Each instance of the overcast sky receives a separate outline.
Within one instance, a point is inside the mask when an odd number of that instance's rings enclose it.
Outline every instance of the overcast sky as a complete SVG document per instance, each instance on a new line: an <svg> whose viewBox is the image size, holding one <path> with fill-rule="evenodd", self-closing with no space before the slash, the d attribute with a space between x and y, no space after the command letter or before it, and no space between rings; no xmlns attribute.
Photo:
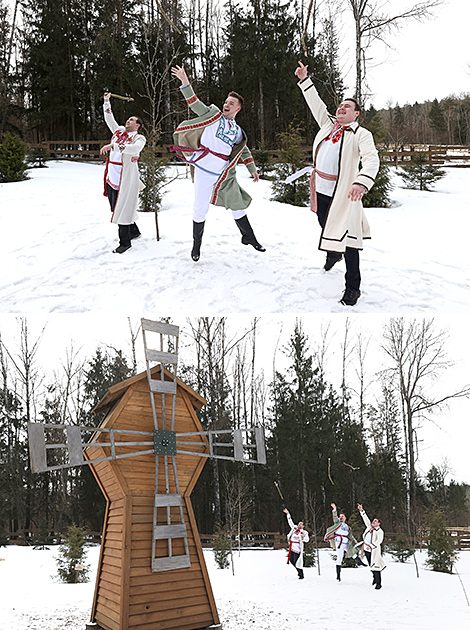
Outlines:
<svg viewBox="0 0 470 630"><path fill-rule="evenodd" d="M388 48L378 43L371 48L369 77L369 85L373 95L369 100L377 109L398 103L399 105L443 98L450 94L470 93L470 50L468 44L468 28L470 17L470 3L466 0L444 0L443 4L435 10L435 18L420 22L412 20L404 22L401 28L393 31L387 37ZM354 47L354 39L343 36L341 62L347 86L351 89L355 84L353 48L351 48L351 61L347 63L348 46ZM417 3L415 0L394 0L382 3L386 11L396 15ZM345 12L343 16L345 30L341 33L353 33L353 23L349 14Z"/></svg>
<svg viewBox="0 0 470 630"><path fill-rule="evenodd" d="M75 350L81 349L81 357L90 357L101 343L121 349L130 357L130 337L128 319L123 316L73 314L69 315L30 316L27 321L33 341L47 322L38 357L40 364L44 366L46 381L65 359L66 351L70 350L72 341ZM452 478L470 484L470 468L468 464L468 444L470 437L470 400L453 401L449 407L433 417L433 422L425 422L418 433L420 459L418 463L418 471L424 475L432 464L442 464L446 459L451 470L448 481ZM453 392L470 382L470 338L466 315L436 315L434 319L437 328L448 330L447 353L454 366L442 375L439 381L429 385L437 395ZM261 317L258 325L257 370L263 369L267 384L272 380L274 354L277 369L285 369L287 361L282 352L293 331L296 319L294 315L275 316L267 315ZM314 314L300 316L313 350L321 338L322 330L329 325L329 347L326 366L327 378L337 389L341 381L341 345L344 335L345 317L339 314L331 316ZM374 392L379 390L376 372L384 367L386 359L379 346L383 326L390 318L383 316L361 314L350 318L352 340L360 331L364 339L371 338L366 362L366 378L370 383L369 402L374 403ZM17 317L3 314L0 318L0 333L5 344L14 352L19 338ZM172 321L181 328L180 360L191 363L191 340L186 320ZM250 326L252 315L231 315L227 318L229 330L233 337ZM352 361L348 368L349 385L353 388L357 385L356 364ZM137 343L139 370L144 370L142 338L140 334ZM157 319L163 314L149 314L148 318ZM137 328L140 320L132 318L133 327Z"/></svg>

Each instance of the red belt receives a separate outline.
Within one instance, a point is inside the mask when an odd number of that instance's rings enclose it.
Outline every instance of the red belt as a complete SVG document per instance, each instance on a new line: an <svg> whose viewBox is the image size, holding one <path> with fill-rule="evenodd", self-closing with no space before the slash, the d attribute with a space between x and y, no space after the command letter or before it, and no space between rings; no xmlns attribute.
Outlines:
<svg viewBox="0 0 470 630"><path fill-rule="evenodd" d="M205 146L201 144L201 146L195 149L190 147L175 145L171 145L168 147L170 151L175 152L177 151L184 152L201 153L195 160L188 160L184 157L179 155L177 156L189 163L194 163L198 161L210 153L215 156L226 161L230 158L230 155L226 155L221 153L218 153Z"/></svg>
<svg viewBox="0 0 470 630"><path fill-rule="evenodd" d="M315 180L316 173L319 177L328 181L335 181L338 179L338 175L333 175L321 172L314 166L310 178L310 203L311 211L317 213L316 189Z"/></svg>

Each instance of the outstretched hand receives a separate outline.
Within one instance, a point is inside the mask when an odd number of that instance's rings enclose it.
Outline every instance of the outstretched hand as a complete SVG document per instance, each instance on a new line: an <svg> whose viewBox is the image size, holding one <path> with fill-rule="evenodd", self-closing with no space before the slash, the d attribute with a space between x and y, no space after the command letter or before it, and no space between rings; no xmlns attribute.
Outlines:
<svg viewBox="0 0 470 630"><path fill-rule="evenodd" d="M348 194L348 198L352 201L360 201L363 197L363 196L367 191L365 187L360 184L353 184Z"/></svg>
<svg viewBox="0 0 470 630"><path fill-rule="evenodd" d="M308 65L304 66L300 60L299 63L299 68L296 69L294 73L299 79L300 80L307 78L308 74Z"/></svg>
<svg viewBox="0 0 470 630"><path fill-rule="evenodd" d="M103 146L100 150L100 155L104 155L105 153L110 152L112 148L112 144L110 144Z"/></svg>
<svg viewBox="0 0 470 630"><path fill-rule="evenodd" d="M332 506L333 510L336 510L336 505L335 503L331 503L331 508Z"/></svg>
<svg viewBox="0 0 470 630"><path fill-rule="evenodd" d="M184 66L176 66L171 68L171 73L181 81L181 86L187 85L189 84L189 80L185 71Z"/></svg>
<svg viewBox="0 0 470 630"><path fill-rule="evenodd" d="M288 514L289 513L287 508L284 508L283 511L284 513Z"/></svg>
<svg viewBox="0 0 470 630"><path fill-rule="evenodd" d="M357 506L359 511L362 511L363 507L361 503L360 505L358 502Z"/></svg>
<svg viewBox="0 0 470 630"><path fill-rule="evenodd" d="M259 179L259 174L256 170L253 174L253 178L254 182L258 182L260 178Z"/></svg>

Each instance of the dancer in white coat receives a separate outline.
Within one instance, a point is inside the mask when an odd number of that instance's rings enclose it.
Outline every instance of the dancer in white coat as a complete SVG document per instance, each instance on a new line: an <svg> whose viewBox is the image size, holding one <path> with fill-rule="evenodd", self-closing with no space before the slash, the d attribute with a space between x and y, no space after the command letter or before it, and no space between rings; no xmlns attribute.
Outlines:
<svg viewBox="0 0 470 630"><path fill-rule="evenodd" d="M309 533L304 529L304 525L302 521L295 525L287 508L284 508L284 513L286 514L289 526L291 529L287 536L289 547L287 563L291 563L296 568L299 579L304 579L303 564L303 559L304 543L309 541Z"/></svg>
<svg viewBox="0 0 470 630"><path fill-rule="evenodd" d="M381 527L381 520L374 518L372 523L363 508L362 504L357 504L362 518L366 526L361 544L361 556L365 555L373 575L373 580L372 584L378 590L382 588L381 577L381 572L386 566L381 554L381 544L385 535Z"/></svg>
<svg viewBox="0 0 470 630"><path fill-rule="evenodd" d="M100 151L102 155L108 153L104 178L104 195L108 197L112 213L111 222L119 225L119 246L112 252L122 254L131 247L131 240L140 237L140 232L135 222L137 217L138 198L139 192L145 187L139 178L138 162L140 154L146 143L146 138L138 132L142 125L141 119L133 115L126 121L125 126L120 126L116 121L113 115L110 103L110 93L105 93L103 106L105 122L113 135L109 144L102 147Z"/></svg>

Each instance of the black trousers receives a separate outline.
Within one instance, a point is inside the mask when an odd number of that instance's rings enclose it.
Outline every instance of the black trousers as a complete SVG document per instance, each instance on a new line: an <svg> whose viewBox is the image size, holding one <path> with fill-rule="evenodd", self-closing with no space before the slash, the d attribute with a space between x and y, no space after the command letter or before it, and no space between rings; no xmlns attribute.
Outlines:
<svg viewBox="0 0 470 630"><path fill-rule="evenodd" d="M296 564L300 556L300 553L290 551L289 560L290 563L295 567L297 571L299 576L303 577L303 569L297 568Z"/></svg>
<svg viewBox="0 0 470 630"><path fill-rule="evenodd" d="M120 224L118 225L119 231L119 237L120 245L127 246L131 246L131 239L135 238L140 235L140 231L135 223L128 225ZM110 205L111 212L113 212L117 201L119 191L114 189L107 183L107 192L108 198Z"/></svg>
<svg viewBox="0 0 470 630"><path fill-rule="evenodd" d="M345 252L346 274L345 273L346 288L355 289L353 290L359 291L361 280L360 269L359 250L347 247ZM316 193L317 197L317 217L320 225L323 229L324 226L329 206L332 198L326 195L320 193ZM339 260L342 255L334 252L327 252L327 257Z"/></svg>
<svg viewBox="0 0 470 630"><path fill-rule="evenodd" d="M377 584L377 585L381 586L381 572L379 571L373 571L373 584ZM364 550L364 555L365 555L368 562L369 566L371 565L371 552L365 551Z"/></svg>

